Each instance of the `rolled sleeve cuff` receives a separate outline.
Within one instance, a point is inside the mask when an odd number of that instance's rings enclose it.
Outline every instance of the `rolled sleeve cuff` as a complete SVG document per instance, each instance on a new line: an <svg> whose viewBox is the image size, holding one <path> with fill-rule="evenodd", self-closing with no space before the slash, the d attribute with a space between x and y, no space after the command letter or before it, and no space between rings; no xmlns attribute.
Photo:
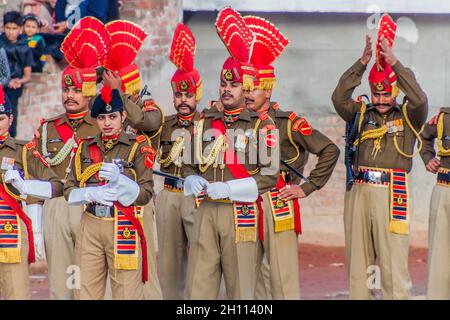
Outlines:
<svg viewBox="0 0 450 320"><path fill-rule="evenodd" d="M306 196L307 196L313 192L317 190L316 186L311 183L305 183L300 186L304 192Z"/></svg>

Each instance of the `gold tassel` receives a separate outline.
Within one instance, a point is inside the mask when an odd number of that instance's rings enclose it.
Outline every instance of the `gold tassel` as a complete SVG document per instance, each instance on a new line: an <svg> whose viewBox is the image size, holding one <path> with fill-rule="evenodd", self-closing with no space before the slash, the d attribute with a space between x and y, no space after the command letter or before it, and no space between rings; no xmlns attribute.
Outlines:
<svg viewBox="0 0 450 320"><path fill-rule="evenodd" d="M96 96L97 91L96 88L96 83L94 82L88 82L84 81L82 85L82 92L83 96L87 97L91 97Z"/></svg>
<svg viewBox="0 0 450 320"><path fill-rule="evenodd" d="M203 86L201 82L197 87L196 90L196 100L197 102L201 100L203 95Z"/></svg>
<svg viewBox="0 0 450 320"><path fill-rule="evenodd" d="M276 220L275 223L275 228L274 228L276 233L285 231L294 230L295 226L294 216L290 216L289 218L281 220Z"/></svg>
<svg viewBox="0 0 450 320"><path fill-rule="evenodd" d="M390 223L389 227L389 231L392 233L403 235L405 235L409 234L409 223L405 221L403 221L391 220Z"/></svg>
<svg viewBox="0 0 450 320"><path fill-rule="evenodd" d="M245 242L256 242L257 238L257 236L256 227L240 228L235 227L235 241L236 243Z"/></svg>
<svg viewBox="0 0 450 320"><path fill-rule="evenodd" d="M138 257L135 256L121 255L116 254L114 258L114 264L115 270L138 270Z"/></svg>
<svg viewBox="0 0 450 320"><path fill-rule="evenodd" d="M1 248L0 251L0 263L20 263L21 261L21 255L20 248Z"/></svg>
<svg viewBox="0 0 450 320"><path fill-rule="evenodd" d="M142 88L141 80L140 77L137 78L129 82L124 83L125 89L125 93L127 94L134 95L139 93Z"/></svg>
<svg viewBox="0 0 450 320"><path fill-rule="evenodd" d="M276 79L274 78L268 78L264 79L264 78L260 80L259 87L260 90L272 90L275 88L276 84Z"/></svg>
<svg viewBox="0 0 450 320"><path fill-rule="evenodd" d="M245 91L253 91L254 89L254 84L253 77L249 75L244 75L243 78L243 83L242 90Z"/></svg>

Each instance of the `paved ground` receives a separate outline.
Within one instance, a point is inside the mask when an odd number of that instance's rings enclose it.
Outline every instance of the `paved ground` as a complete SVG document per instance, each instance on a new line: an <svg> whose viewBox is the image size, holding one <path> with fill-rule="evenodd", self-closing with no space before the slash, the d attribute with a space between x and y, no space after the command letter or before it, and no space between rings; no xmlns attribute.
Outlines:
<svg viewBox="0 0 450 320"><path fill-rule="evenodd" d="M301 278L300 282L303 299L328 299L339 300L348 298L348 293L346 269L344 263L344 247L325 247L307 244L300 245L300 274ZM415 299L423 299L426 291L426 263L427 249L417 248L411 248L409 260L411 276L413 281L413 294ZM32 267L32 299L48 299L48 291L45 262Z"/></svg>

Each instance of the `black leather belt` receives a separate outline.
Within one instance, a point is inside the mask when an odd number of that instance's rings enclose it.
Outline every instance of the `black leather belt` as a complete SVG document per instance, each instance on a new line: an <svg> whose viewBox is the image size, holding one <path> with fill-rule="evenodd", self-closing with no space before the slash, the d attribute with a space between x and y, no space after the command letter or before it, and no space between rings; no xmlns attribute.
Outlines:
<svg viewBox="0 0 450 320"><path fill-rule="evenodd" d="M114 216L114 207L112 206L107 206L94 203L88 203L86 207L86 211L92 214L97 217L104 218L113 218Z"/></svg>
<svg viewBox="0 0 450 320"><path fill-rule="evenodd" d="M380 171L372 170L366 170L364 171L360 170L356 178L358 180L367 183L380 183L384 184L385 183L390 183L390 175L391 174Z"/></svg>
<svg viewBox="0 0 450 320"><path fill-rule="evenodd" d="M171 190L182 191L184 190L184 185L182 180L177 180L169 178L166 177L164 180L164 187Z"/></svg>

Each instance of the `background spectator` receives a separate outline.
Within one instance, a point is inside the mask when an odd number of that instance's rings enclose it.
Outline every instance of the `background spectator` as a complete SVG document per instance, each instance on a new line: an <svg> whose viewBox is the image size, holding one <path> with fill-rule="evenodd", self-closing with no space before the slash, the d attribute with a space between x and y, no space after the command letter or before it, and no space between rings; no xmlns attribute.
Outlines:
<svg viewBox="0 0 450 320"><path fill-rule="evenodd" d="M18 105L18 100L22 94L24 84L30 81L31 77L33 62L32 52L28 46L26 36L21 34L22 28L22 18L19 12L12 11L4 14L3 19L4 32L0 36L0 47L4 48L7 55L11 76L8 86L4 90L11 103L14 117L13 123L10 129L10 133L12 137L16 137L16 129L18 113L17 107Z"/></svg>
<svg viewBox="0 0 450 320"><path fill-rule="evenodd" d="M2 88L6 88L9 83L10 79L10 71L8 63L7 55L4 49L0 47L0 84L4 87Z"/></svg>
<svg viewBox="0 0 450 320"><path fill-rule="evenodd" d="M27 14L22 18L23 26L23 34L25 34L27 38L29 47L32 51L33 55L34 64L32 68L32 72L42 72L43 67L46 61L46 55L44 54L45 44L44 38L40 35L38 33L41 27L41 23L39 19L36 15L32 14Z"/></svg>
<svg viewBox="0 0 450 320"><path fill-rule="evenodd" d="M41 32L46 33L54 33L53 24L53 20L52 16L56 2L56 0L23 0L21 10L22 14L26 15L31 13L38 17L42 24L41 28Z"/></svg>

